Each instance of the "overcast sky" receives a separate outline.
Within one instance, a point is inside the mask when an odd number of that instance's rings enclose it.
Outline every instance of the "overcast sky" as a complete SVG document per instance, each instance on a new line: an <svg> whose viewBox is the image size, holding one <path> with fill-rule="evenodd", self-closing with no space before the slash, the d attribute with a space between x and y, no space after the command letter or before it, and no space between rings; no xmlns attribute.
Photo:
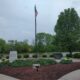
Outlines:
<svg viewBox="0 0 80 80"><path fill-rule="evenodd" d="M38 13L37 20L37 32L46 32L52 34L54 34L54 27L56 23L58 16L62 10L63 11L65 9L69 8L74 7L80 16L80 0L0 0L0 38L2 38L6 40L25 40L25 39L29 40L30 43L34 38L34 31L35 33L34 29L35 31L34 27L35 29L34 24L34 6L36 3Z"/></svg>

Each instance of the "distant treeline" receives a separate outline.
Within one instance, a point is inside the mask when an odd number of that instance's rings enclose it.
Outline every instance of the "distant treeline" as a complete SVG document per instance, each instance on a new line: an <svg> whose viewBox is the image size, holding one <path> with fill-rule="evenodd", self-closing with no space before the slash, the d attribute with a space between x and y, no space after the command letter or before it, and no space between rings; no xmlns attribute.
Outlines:
<svg viewBox="0 0 80 80"><path fill-rule="evenodd" d="M7 41L9 42L4 41L6 40L0 39L0 53L8 53L12 50L15 50L19 52L17 53L27 53L40 52L52 52L54 48L52 43L53 41L53 36L51 34L45 33L38 33L37 36L37 43L36 47L34 43L30 45L27 40L22 41L12 40Z"/></svg>

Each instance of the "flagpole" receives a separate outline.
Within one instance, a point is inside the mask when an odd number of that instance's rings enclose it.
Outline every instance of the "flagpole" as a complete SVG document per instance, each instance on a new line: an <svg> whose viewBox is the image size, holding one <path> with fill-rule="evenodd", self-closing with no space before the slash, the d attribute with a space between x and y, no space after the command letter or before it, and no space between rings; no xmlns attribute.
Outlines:
<svg viewBox="0 0 80 80"><path fill-rule="evenodd" d="M38 62L38 58L39 56L37 50L37 17L38 11L37 13L36 4L35 7L35 50L37 55L37 59L36 59ZM41 65L37 63L36 65L35 63L36 70L38 73L38 70L40 66Z"/></svg>
<svg viewBox="0 0 80 80"><path fill-rule="evenodd" d="M37 13L36 4L35 6L35 50L37 54Z"/></svg>
<svg viewBox="0 0 80 80"><path fill-rule="evenodd" d="M36 13L35 16L35 48L37 45L37 37L36 39L37 31L37 26L36 17Z"/></svg>

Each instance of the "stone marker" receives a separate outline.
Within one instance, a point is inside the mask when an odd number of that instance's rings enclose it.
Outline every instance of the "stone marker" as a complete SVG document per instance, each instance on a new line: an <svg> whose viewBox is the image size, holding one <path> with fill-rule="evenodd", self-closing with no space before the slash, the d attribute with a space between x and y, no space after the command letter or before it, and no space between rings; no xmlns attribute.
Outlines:
<svg viewBox="0 0 80 80"><path fill-rule="evenodd" d="M13 61L17 60L17 51L10 51L9 58L9 62L13 62Z"/></svg>
<svg viewBox="0 0 80 80"><path fill-rule="evenodd" d="M41 64L33 64L33 69L37 69L35 70L38 72L40 65Z"/></svg>
<svg viewBox="0 0 80 80"><path fill-rule="evenodd" d="M40 67L40 64L33 64L33 69L37 68L35 67L38 66Z"/></svg>

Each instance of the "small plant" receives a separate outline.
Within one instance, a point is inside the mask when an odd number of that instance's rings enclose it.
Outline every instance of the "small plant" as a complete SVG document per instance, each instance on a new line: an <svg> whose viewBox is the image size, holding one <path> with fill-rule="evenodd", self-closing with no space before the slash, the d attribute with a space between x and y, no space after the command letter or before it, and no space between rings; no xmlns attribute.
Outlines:
<svg viewBox="0 0 80 80"><path fill-rule="evenodd" d="M2 59L3 55L0 55L0 59Z"/></svg>
<svg viewBox="0 0 80 80"><path fill-rule="evenodd" d="M68 64L72 63L72 60L69 58L65 58L61 60L60 63L63 64Z"/></svg>
<svg viewBox="0 0 80 80"><path fill-rule="evenodd" d="M0 67L5 67L10 66L10 65L9 61L4 61L0 63Z"/></svg>
<svg viewBox="0 0 80 80"><path fill-rule="evenodd" d="M21 67L32 66L32 65L34 62L34 60L17 60L11 63L12 68L13 67Z"/></svg>
<svg viewBox="0 0 80 80"><path fill-rule="evenodd" d="M9 59L9 56L6 56L6 59Z"/></svg>
<svg viewBox="0 0 80 80"><path fill-rule="evenodd" d="M66 57L72 57L72 55L70 54L66 54Z"/></svg>
<svg viewBox="0 0 80 80"><path fill-rule="evenodd" d="M33 58L37 58L38 56L37 55L33 55Z"/></svg>
<svg viewBox="0 0 80 80"><path fill-rule="evenodd" d="M29 58L29 55L24 55L24 58Z"/></svg>
<svg viewBox="0 0 80 80"><path fill-rule="evenodd" d="M53 54L49 56L52 58L55 56Z"/></svg>
<svg viewBox="0 0 80 80"><path fill-rule="evenodd" d="M2 58L0 55L0 60Z"/></svg>
<svg viewBox="0 0 80 80"><path fill-rule="evenodd" d="M21 55L18 55L19 60L21 57Z"/></svg>
<svg viewBox="0 0 80 80"><path fill-rule="evenodd" d="M48 65L55 64L58 63L54 60L48 59L39 59L38 62L40 65Z"/></svg>
<svg viewBox="0 0 80 80"><path fill-rule="evenodd" d="M33 59L31 60L17 60L11 63L10 66L15 67L21 67L32 66L32 65L37 63L41 65L41 66L54 64L58 63L54 60L48 59L38 59L37 61Z"/></svg>
<svg viewBox="0 0 80 80"><path fill-rule="evenodd" d="M47 58L47 55L42 55L43 58Z"/></svg>
<svg viewBox="0 0 80 80"><path fill-rule="evenodd" d="M2 59L2 62L6 61L4 60L6 59Z"/></svg>
<svg viewBox="0 0 80 80"><path fill-rule="evenodd" d="M75 53L74 55L73 53L73 58L80 58L80 53Z"/></svg>

